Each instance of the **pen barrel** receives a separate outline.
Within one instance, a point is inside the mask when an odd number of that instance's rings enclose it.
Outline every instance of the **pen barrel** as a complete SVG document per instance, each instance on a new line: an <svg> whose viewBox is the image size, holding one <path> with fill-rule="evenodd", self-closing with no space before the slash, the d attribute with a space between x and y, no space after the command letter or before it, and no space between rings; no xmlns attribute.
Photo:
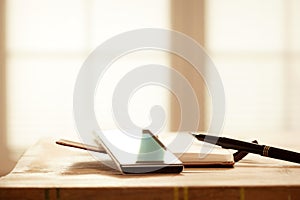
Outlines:
<svg viewBox="0 0 300 200"><path fill-rule="evenodd" d="M260 145L242 141L237 140L224 137L219 137L199 134L194 136L199 140L202 141L221 146L222 148L231 149L257 154L268 157L287 161L298 163L300 164L300 153L295 152L278 148L268 146L264 145Z"/></svg>
<svg viewBox="0 0 300 200"><path fill-rule="evenodd" d="M224 138L219 138L217 144L223 147L224 148L229 149L233 149L241 151L244 151L256 154L261 154L264 148L264 146L252 143L245 142L237 140L227 138L223 137Z"/></svg>
<svg viewBox="0 0 300 200"><path fill-rule="evenodd" d="M300 163L300 153L295 152L278 148L266 146L265 145L261 155L264 156L272 158L279 159L292 162L299 163Z"/></svg>

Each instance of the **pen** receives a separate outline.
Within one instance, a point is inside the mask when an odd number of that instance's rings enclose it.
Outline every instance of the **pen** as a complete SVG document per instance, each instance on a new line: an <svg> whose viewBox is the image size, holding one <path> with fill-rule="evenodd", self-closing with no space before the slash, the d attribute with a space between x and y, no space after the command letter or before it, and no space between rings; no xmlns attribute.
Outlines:
<svg viewBox="0 0 300 200"><path fill-rule="evenodd" d="M192 135L198 139L198 140L217 145L222 147L222 148L239 150L244 151L251 153L258 154L262 156L278 159L297 163L300 163L300 153L273 147L269 146L256 144L237 140L224 137L219 137L207 135L200 134L196 134L192 133Z"/></svg>

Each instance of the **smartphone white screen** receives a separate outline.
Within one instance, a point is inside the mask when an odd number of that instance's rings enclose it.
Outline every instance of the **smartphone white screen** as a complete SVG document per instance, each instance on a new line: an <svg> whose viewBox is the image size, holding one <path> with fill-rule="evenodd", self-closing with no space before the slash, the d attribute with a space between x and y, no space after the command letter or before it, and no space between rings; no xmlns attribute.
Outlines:
<svg viewBox="0 0 300 200"><path fill-rule="evenodd" d="M154 135L149 132L143 132L132 134L125 133L119 130L111 130L107 131L97 131L95 139L105 148L112 158L121 168L125 166L136 167L142 168L145 167L145 169L150 166L155 166L158 170L158 168L162 168L174 166L182 166L181 161L160 142Z"/></svg>

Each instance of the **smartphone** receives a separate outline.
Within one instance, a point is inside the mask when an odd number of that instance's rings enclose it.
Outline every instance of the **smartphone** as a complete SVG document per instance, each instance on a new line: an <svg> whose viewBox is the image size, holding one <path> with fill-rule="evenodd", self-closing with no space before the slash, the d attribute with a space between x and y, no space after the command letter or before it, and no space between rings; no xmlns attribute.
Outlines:
<svg viewBox="0 0 300 200"><path fill-rule="evenodd" d="M183 168L183 163L171 152L159 141L159 139L148 130L143 130L139 133L135 133L134 135L122 132L121 130L111 130L107 131L95 131L94 137L96 142L99 146L103 147L112 159L116 164L121 172L125 174L133 174L156 173L178 173L182 172Z"/></svg>

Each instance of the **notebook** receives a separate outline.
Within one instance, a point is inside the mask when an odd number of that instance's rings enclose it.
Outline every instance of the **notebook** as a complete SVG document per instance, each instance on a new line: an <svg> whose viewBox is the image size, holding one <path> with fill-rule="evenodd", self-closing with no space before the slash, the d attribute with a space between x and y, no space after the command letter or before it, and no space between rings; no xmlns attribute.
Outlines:
<svg viewBox="0 0 300 200"><path fill-rule="evenodd" d="M175 147L171 148L170 143L176 139L177 135L171 132L167 132L158 137L166 147L167 145L172 153L173 152L183 163L185 167L233 167L234 163L234 158L232 153L230 150L221 148L221 147L200 141L193 137L188 132L184 132L180 133L182 138L191 137L192 144L182 153L180 149Z"/></svg>
<svg viewBox="0 0 300 200"><path fill-rule="evenodd" d="M185 153L180 152L179 148L173 147L175 146L170 145L177 135L173 133L165 133L157 137L164 145L168 147L170 151L178 157L184 165L186 167L233 167L234 161L233 154L229 150L216 146L205 143L194 139L192 143L184 152ZM60 145L72 147L95 152L106 153L104 149L100 146L85 144L68 140L62 139L55 142ZM184 133L182 134L188 134L184 136L186 137L190 134Z"/></svg>

